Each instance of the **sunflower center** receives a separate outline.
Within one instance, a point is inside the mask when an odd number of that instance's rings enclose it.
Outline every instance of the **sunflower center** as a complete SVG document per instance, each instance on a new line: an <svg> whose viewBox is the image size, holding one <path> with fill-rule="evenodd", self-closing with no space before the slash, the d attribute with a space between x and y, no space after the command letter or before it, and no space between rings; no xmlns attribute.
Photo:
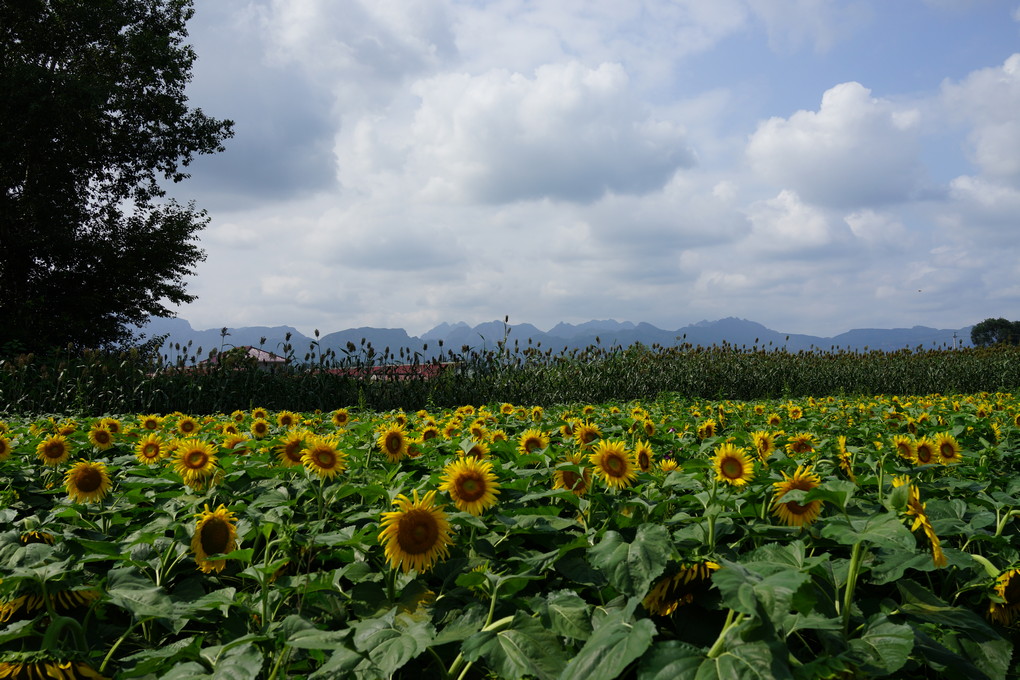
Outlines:
<svg viewBox="0 0 1020 680"><path fill-rule="evenodd" d="M479 476L472 474L463 476L456 481L456 486L459 497L464 501L469 503L475 501L484 496L486 489L486 485L483 479Z"/></svg>
<svg viewBox="0 0 1020 680"><path fill-rule="evenodd" d="M402 444L402 438L399 434L394 433L387 435L385 441L385 446L388 452L392 454L396 454L401 450Z"/></svg>
<svg viewBox="0 0 1020 680"><path fill-rule="evenodd" d="M230 528L227 522L217 517L211 517L203 526L201 530L201 545L203 550L207 555L223 553L227 551L230 535Z"/></svg>
<svg viewBox="0 0 1020 680"><path fill-rule="evenodd" d="M626 464L620 457L613 455L609 456L606 456L603 461L603 468L610 476L619 477L626 473Z"/></svg>
<svg viewBox="0 0 1020 680"><path fill-rule="evenodd" d="M567 489L575 490L584 488L584 482L582 477L574 471L564 470L562 476L564 484Z"/></svg>
<svg viewBox="0 0 1020 680"><path fill-rule="evenodd" d="M109 443L111 439L111 436L109 432L102 430L96 430L94 436L97 443L104 444Z"/></svg>
<svg viewBox="0 0 1020 680"><path fill-rule="evenodd" d="M183 459L185 466L191 469L201 469L205 467L208 457L204 451L198 450L194 450L187 452Z"/></svg>
<svg viewBox="0 0 1020 680"><path fill-rule="evenodd" d="M96 491L101 488L103 480L102 474L96 469L90 467L81 469L75 474L74 481L76 486L79 491L88 494Z"/></svg>
<svg viewBox="0 0 1020 680"><path fill-rule="evenodd" d="M956 454L955 449L952 445L947 443L943 443L940 447L940 453L943 458L948 459L954 458Z"/></svg>
<svg viewBox="0 0 1020 680"><path fill-rule="evenodd" d="M285 454L291 461L300 462L301 458L301 450L303 442L304 441L298 440L287 443L284 449Z"/></svg>
<svg viewBox="0 0 1020 680"><path fill-rule="evenodd" d="M650 467L651 463L650 459L647 453L643 451L638 454L638 463L642 470L646 470Z"/></svg>
<svg viewBox="0 0 1020 680"><path fill-rule="evenodd" d="M180 423L180 429L183 433L187 434L193 432L195 429L195 424L188 421Z"/></svg>
<svg viewBox="0 0 1020 680"><path fill-rule="evenodd" d="M160 446L155 443L148 443L143 446L142 453L143 457L150 458L155 458L159 457L160 451Z"/></svg>
<svg viewBox="0 0 1020 680"><path fill-rule="evenodd" d="M743 477L744 473L744 465L738 458L732 457L725 457L720 463L720 471L723 476L729 479L739 479Z"/></svg>
<svg viewBox="0 0 1020 680"><path fill-rule="evenodd" d="M415 555L425 553L434 547L439 536L439 526L432 514L424 510L416 509L407 512L400 520L397 533L397 539L401 549L407 553Z"/></svg>
<svg viewBox="0 0 1020 680"><path fill-rule="evenodd" d="M525 441L524 449L529 453L541 449L541 441L536 438L530 438Z"/></svg>
<svg viewBox="0 0 1020 680"><path fill-rule="evenodd" d="M326 450L320 450L316 452L315 456L318 466L324 469L331 469L336 466L337 460L332 451Z"/></svg>
<svg viewBox="0 0 1020 680"><path fill-rule="evenodd" d="M1016 574L1014 574L1008 578L1000 593L1007 602L1007 604L1017 604L1020 600L1020 578L1018 578Z"/></svg>
<svg viewBox="0 0 1020 680"><path fill-rule="evenodd" d="M51 442L44 447L43 452L47 458L58 459L64 455L65 451L63 443L59 442Z"/></svg>
<svg viewBox="0 0 1020 680"><path fill-rule="evenodd" d="M919 461L923 463L926 463L930 461L932 457L932 450L925 446L919 446L916 451L916 456Z"/></svg>

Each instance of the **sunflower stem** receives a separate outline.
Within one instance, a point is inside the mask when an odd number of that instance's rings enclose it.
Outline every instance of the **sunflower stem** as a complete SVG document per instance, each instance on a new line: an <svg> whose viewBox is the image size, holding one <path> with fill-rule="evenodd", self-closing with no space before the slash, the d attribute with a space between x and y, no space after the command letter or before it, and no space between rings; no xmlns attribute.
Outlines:
<svg viewBox="0 0 1020 680"><path fill-rule="evenodd" d="M864 552L862 548L863 542L859 541L853 545L847 576L843 600L843 608L842 612L843 620L843 629L844 635L848 635L849 631L852 608L852 600L861 565Z"/></svg>
<svg viewBox="0 0 1020 680"><path fill-rule="evenodd" d="M707 654L707 658L713 659L718 657L722 653L725 643L725 639L730 629L742 622L746 615L743 613L736 613L733 609L729 609L722 629L713 645L709 650Z"/></svg>

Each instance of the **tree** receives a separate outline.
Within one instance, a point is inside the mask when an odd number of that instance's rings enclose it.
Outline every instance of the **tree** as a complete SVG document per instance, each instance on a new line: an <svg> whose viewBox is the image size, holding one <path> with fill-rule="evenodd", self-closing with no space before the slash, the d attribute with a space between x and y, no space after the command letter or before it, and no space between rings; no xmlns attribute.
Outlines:
<svg viewBox="0 0 1020 680"><path fill-rule="evenodd" d="M185 291L184 279L204 257L195 235L209 223L206 212L168 200L160 183L188 178L183 171L196 155L224 151L223 141L232 135L232 121L215 119L187 106L185 90L196 55L184 41L193 11L191 0L4 0L0 5L0 263L0 354L65 346L108 347L131 341L128 324L143 324L150 316L173 317L167 305L187 303L196 298Z"/></svg>
<svg viewBox="0 0 1020 680"><path fill-rule="evenodd" d="M1008 344L1015 345L1020 344L1020 322L1010 321L1004 318L988 318L973 326L971 332L971 341L976 346L985 346L995 344Z"/></svg>

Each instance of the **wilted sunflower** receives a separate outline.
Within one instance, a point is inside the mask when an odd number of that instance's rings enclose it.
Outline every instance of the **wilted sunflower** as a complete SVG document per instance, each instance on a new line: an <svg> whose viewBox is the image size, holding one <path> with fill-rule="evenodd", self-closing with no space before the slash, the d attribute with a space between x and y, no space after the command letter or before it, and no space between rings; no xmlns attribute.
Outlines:
<svg viewBox="0 0 1020 680"><path fill-rule="evenodd" d="M303 430L294 430L287 433L275 450L280 463L286 467L295 467L303 464L303 451L306 445L307 432Z"/></svg>
<svg viewBox="0 0 1020 680"><path fill-rule="evenodd" d="M519 438L518 452L522 455L526 455L539 452L549 446L550 438L546 433L539 429L530 429L523 432Z"/></svg>
<svg viewBox="0 0 1020 680"><path fill-rule="evenodd" d="M817 499L804 503L794 500L783 501L782 498L791 491L796 490L809 491L818 487L821 482L820 477L812 471L811 466L799 466L792 476L782 471L784 480L773 483L774 493L772 504L772 513L788 526L805 526L812 523L819 517L822 507L822 501Z"/></svg>
<svg viewBox="0 0 1020 680"><path fill-rule="evenodd" d="M89 442L97 449L102 450L106 450L112 447L114 443L114 436L112 432L98 423L97 423L90 428L88 435Z"/></svg>
<svg viewBox="0 0 1020 680"><path fill-rule="evenodd" d="M183 479L186 485L193 488L201 488L215 472L217 460L214 447L210 444L195 438L178 441L174 469Z"/></svg>
<svg viewBox="0 0 1020 680"><path fill-rule="evenodd" d="M12 450L12 445L10 440L6 436L0 435L0 461L5 460L10 457Z"/></svg>
<svg viewBox="0 0 1020 680"><path fill-rule="evenodd" d="M581 466L581 473L560 467L555 470L553 488L570 490L576 495L580 496L586 493L590 487L591 479L591 469L582 465L582 454L574 453L564 457L560 465Z"/></svg>
<svg viewBox="0 0 1020 680"><path fill-rule="evenodd" d="M945 465L954 464L960 462L962 449L956 439L950 433L941 433L935 437L935 446L938 452L939 460Z"/></svg>
<svg viewBox="0 0 1020 680"><path fill-rule="evenodd" d="M800 455L804 455L813 452L816 441L814 435L810 433L798 433L789 438L785 446L785 448L789 456Z"/></svg>
<svg viewBox="0 0 1020 680"><path fill-rule="evenodd" d="M73 502L82 503L101 501L111 489L111 481L104 462L79 461L72 466L65 475L65 487L69 497Z"/></svg>
<svg viewBox="0 0 1020 680"><path fill-rule="evenodd" d="M595 470L596 474L609 486L613 488L620 488L629 487L637 477L637 466L631 454L627 452L624 441L610 441L602 440L597 443L594 450L588 457Z"/></svg>
<svg viewBox="0 0 1020 680"><path fill-rule="evenodd" d="M44 464L50 466L56 466L66 461L69 457L71 448L65 436L61 435L51 435L38 444L36 448L37 455Z"/></svg>
<svg viewBox="0 0 1020 680"><path fill-rule="evenodd" d="M642 472L646 472L650 470L653 464L654 452L649 442L640 440L635 443L633 455L635 461L638 467Z"/></svg>
<svg viewBox="0 0 1020 680"><path fill-rule="evenodd" d="M573 436L576 442L583 448L588 448L597 440L602 437L602 432L597 426L588 421L584 421L575 423L573 429Z"/></svg>
<svg viewBox="0 0 1020 680"><path fill-rule="evenodd" d="M679 607L692 603L697 596L707 591L711 585L711 574L720 567L716 562L704 561L690 564L681 564L676 573L660 578L641 603L650 614L658 616L669 616Z"/></svg>
<svg viewBox="0 0 1020 680"><path fill-rule="evenodd" d="M1000 601L992 601L989 606L988 617L993 621L1005 626L1010 626L1020 613L1020 569L1011 569L1001 573L997 578L994 587L994 593Z"/></svg>
<svg viewBox="0 0 1020 680"><path fill-rule="evenodd" d="M385 454L388 461L392 463L398 462L407 455L408 438L403 426L394 423L380 429L377 445L381 451Z"/></svg>
<svg viewBox="0 0 1020 680"><path fill-rule="evenodd" d="M932 550L934 566L938 568L944 567L949 563L942 549L940 540L934 531L932 524L926 512L926 505L921 502L918 487L911 482L908 476L895 476L892 481L893 487L908 486L908 499L905 514L913 520L911 532L921 528L929 540Z"/></svg>
<svg viewBox="0 0 1020 680"><path fill-rule="evenodd" d="M308 447L303 451L301 459L306 469L316 474L322 479L331 479L346 469L346 453L337 449L337 442L336 438L314 437L308 443Z"/></svg>
<svg viewBox="0 0 1020 680"><path fill-rule="evenodd" d="M179 418L176 424L175 429L178 434L185 437L191 436L198 433L201 429L201 426L195 418L186 415Z"/></svg>
<svg viewBox="0 0 1020 680"><path fill-rule="evenodd" d="M150 432L136 443L135 448L135 456L138 461L147 465L154 465L164 458L168 453L164 442L160 436L154 432Z"/></svg>
<svg viewBox="0 0 1020 680"><path fill-rule="evenodd" d="M211 511L206 503L204 511L195 515L198 518L191 543L191 547L199 569L205 573L214 571L219 572L225 568L226 561L222 559L214 560L209 559L210 555L230 553L236 549L236 542L237 536L235 515L222 504L217 507L215 511Z"/></svg>
<svg viewBox="0 0 1020 680"><path fill-rule="evenodd" d="M478 515L496 503L500 485L489 461L464 456L457 459L445 466L439 490L449 492L457 508L473 515Z"/></svg>
<svg viewBox="0 0 1020 680"><path fill-rule="evenodd" d="M913 460L922 465L932 464L938 462L938 457L937 448L934 442L928 437L923 437L914 443L914 453Z"/></svg>
<svg viewBox="0 0 1020 680"><path fill-rule="evenodd" d="M450 525L442 506L435 506L435 491L429 491L419 500L418 490L413 490L413 500L400 493L393 502L399 509L383 513L379 538L384 547L384 553L392 568L401 568L405 573L412 569L420 574L429 571L438 560L449 556L449 546L453 544Z"/></svg>
<svg viewBox="0 0 1020 680"><path fill-rule="evenodd" d="M735 486L742 486L746 484L752 479L754 472L753 464L746 450L729 443L724 443L716 449L712 462L715 470L717 479Z"/></svg>
<svg viewBox="0 0 1020 680"><path fill-rule="evenodd" d="M48 660L44 661L28 661L24 662L10 661L0 661L0 679L9 680L44 680L50 678L56 678L64 680L109 680L107 676L103 676L85 662L68 660Z"/></svg>
<svg viewBox="0 0 1020 680"><path fill-rule="evenodd" d="M253 436L257 439L261 439L268 435L270 430L270 423L264 418L256 418L252 423L249 429Z"/></svg>

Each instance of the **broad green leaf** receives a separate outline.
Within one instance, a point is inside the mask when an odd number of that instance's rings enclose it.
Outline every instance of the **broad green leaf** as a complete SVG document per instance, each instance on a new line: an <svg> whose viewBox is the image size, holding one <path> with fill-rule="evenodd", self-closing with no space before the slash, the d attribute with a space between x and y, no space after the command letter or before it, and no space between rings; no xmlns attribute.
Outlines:
<svg viewBox="0 0 1020 680"><path fill-rule="evenodd" d="M656 633L656 628L650 619L635 620L618 614L610 614L593 633L575 657L569 661L559 680L612 680L620 676L628 666L648 650Z"/></svg>
<svg viewBox="0 0 1020 680"><path fill-rule="evenodd" d="M851 517L849 523L843 517L835 517L827 521L821 532L822 536L834 540L843 545L851 546L862 541L885 546L910 549L914 548L916 541L911 533L897 516L887 511L863 517Z"/></svg>
<svg viewBox="0 0 1020 680"><path fill-rule="evenodd" d="M129 678L145 676L176 662L192 661L198 658L201 645L201 638L191 636L152 650L146 650L132 655L122 660L121 665L127 664L128 668L120 672L119 677Z"/></svg>
<svg viewBox="0 0 1020 680"><path fill-rule="evenodd" d="M397 614L397 609L393 609L379 617L360 621L352 626L355 630L354 643L357 650L367 653L372 662L388 675L396 671L427 648L435 636L435 632L430 623L413 619L409 616Z"/></svg>
<svg viewBox="0 0 1020 680"><path fill-rule="evenodd" d="M107 576L106 591L109 603L127 610L139 619L154 617L158 618L165 617L170 618L174 611L174 604L162 588L152 585L150 581L141 576L133 568L121 568L110 571Z"/></svg>
<svg viewBox="0 0 1020 680"><path fill-rule="evenodd" d="M477 662L483 657L492 671L500 678L515 679L527 676L543 679L557 678L563 668L565 654L555 633L545 629L537 619L518 612L513 618L509 628L498 631L481 631L466 639L462 645L461 651L467 660Z"/></svg>
<svg viewBox="0 0 1020 680"><path fill-rule="evenodd" d="M553 632L568 638L580 640L587 640L592 633L591 616L591 607L573 591L564 590L550 594L546 600L545 607Z"/></svg>
<svg viewBox="0 0 1020 680"><path fill-rule="evenodd" d="M350 634L350 630L333 631L314 629L297 630L286 640L289 646L301 649L311 649L330 650L337 649Z"/></svg>
<svg viewBox="0 0 1020 680"><path fill-rule="evenodd" d="M351 677L355 668L366 660L364 656L348 648L340 646L333 653L327 661L309 676L309 680L345 680Z"/></svg>
<svg viewBox="0 0 1020 680"><path fill-rule="evenodd" d="M1008 640L1000 639L977 641L963 637L959 637L959 644L973 664L993 680L1005 680L1008 676L1010 665L1014 652L1013 644Z"/></svg>
<svg viewBox="0 0 1020 680"><path fill-rule="evenodd" d="M620 533L613 531L607 531L601 542L589 551L593 565L604 572L613 586L622 593L633 596L646 594L652 581L663 573L672 549L668 531L661 526L653 524L644 524L639 527L633 543L627 543Z"/></svg>
<svg viewBox="0 0 1020 680"><path fill-rule="evenodd" d="M637 680L676 680L693 677L705 658L704 652L696 647L677 640L669 640L664 642L658 642L652 645L648 651L642 655L638 668Z"/></svg>
<svg viewBox="0 0 1020 680"><path fill-rule="evenodd" d="M900 612L916 620L933 623L941 627L959 630L978 640L1001 639L995 629L982 618L969 609L949 605L915 581L901 580L896 583L901 595L902 603L899 608Z"/></svg>
<svg viewBox="0 0 1020 680"><path fill-rule="evenodd" d="M861 637L850 640L850 648L854 658L863 669L874 675L887 675L899 670L906 662L914 646L914 636L912 628L905 624L897 624L889 621L885 615L878 615L868 625Z"/></svg>
<svg viewBox="0 0 1020 680"><path fill-rule="evenodd" d="M695 676L695 680L771 680L792 677L792 673L781 656L775 655L767 642L740 642L728 648L716 658L706 659L702 662Z"/></svg>

